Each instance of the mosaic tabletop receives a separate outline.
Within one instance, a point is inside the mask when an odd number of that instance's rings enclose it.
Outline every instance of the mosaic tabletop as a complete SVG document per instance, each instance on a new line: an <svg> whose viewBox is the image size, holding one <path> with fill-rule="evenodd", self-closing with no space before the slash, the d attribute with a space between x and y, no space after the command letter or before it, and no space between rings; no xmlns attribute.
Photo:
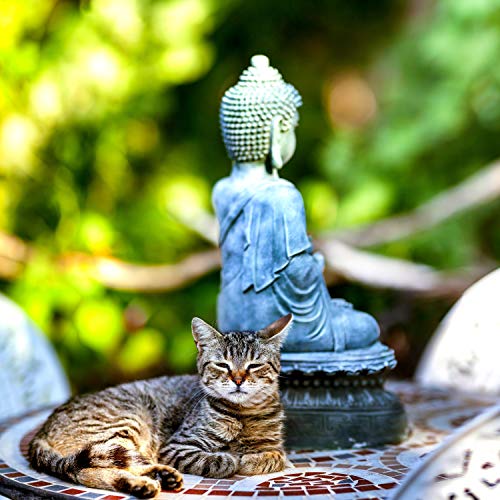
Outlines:
<svg viewBox="0 0 500 500"><path fill-rule="evenodd" d="M445 391L422 389L413 383L388 383L388 388L398 394L405 405L411 424L410 434L407 440L398 445L364 448L361 443L357 449L343 450L305 450L290 452L288 457L292 465L283 472L253 477L237 476L225 479L208 479L186 474L184 489L176 493L162 492L159 499L186 500L223 497L246 498L278 497L293 500L309 498L362 499L388 499L409 471L420 463L426 454L438 446L447 435L495 403L492 398L455 394ZM26 457L28 443L35 430L51 411L44 410L0 424L0 493L17 499L52 498L74 498L104 500L122 500L136 498L124 494L87 488L79 485L68 483L44 474L37 473L29 467Z"/></svg>

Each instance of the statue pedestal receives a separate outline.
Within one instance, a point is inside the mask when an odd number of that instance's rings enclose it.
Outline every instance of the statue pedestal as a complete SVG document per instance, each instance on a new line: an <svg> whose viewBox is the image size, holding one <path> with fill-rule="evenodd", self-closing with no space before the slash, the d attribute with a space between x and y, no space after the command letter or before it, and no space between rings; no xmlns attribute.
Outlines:
<svg viewBox="0 0 500 500"><path fill-rule="evenodd" d="M387 374L396 364L393 351L384 345L377 343L369 348L338 353L315 352L307 353L282 353L282 373L281 396L286 414L286 446L291 449L338 449L373 446L401 442L407 435L407 417L403 406L396 395L384 389L383 385Z"/></svg>

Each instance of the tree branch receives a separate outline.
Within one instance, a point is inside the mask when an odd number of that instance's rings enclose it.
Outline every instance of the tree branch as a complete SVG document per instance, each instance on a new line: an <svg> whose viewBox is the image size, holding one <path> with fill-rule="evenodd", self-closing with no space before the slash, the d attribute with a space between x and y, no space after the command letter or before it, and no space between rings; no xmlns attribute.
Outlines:
<svg viewBox="0 0 500 500"><path fill-rule="evenodd" d="M65 254L54 259L54 265L60 265L63 270L71 269L86 273L103 285L113 289L146 292L170 291L181 288L209 273L220 268L220 254L218 249L212 249L195 253L175 264L163 264L155 265L125 262L118 259L78 253ZM36 253L28 244L15 237L0 232L0 278L11 280L16 279Z"/></svg>
<svg viewBox="0 0 500 500"><path fill-rule="evenodd" d="M0 255L0 278L11 280L15 279L22 271L24 266L20 263Z"/></svg>
<svg viewBox="0 0 500 500"><path fill-rule="evenodd" d="M197 234L200 238L213 245L218 247L219 229L219 225L217 219L210 213L201 210L194 214L179 213L174 216L179 222Z"/></svg>
<svg viewBox="0 0 500 500"><path fill-rule="evenodd" d="M448 296L453 297L458 296L473 283L493 269L495 266L486 266L459 273L446 273L440 272L429 266L410 262L406 260L386 257L357 249L339 241L320 240L316 242L316 246L324 255L327 268L325 277L328 284L331 285L339 281L339 278L373 288L383 288L414 293L427 296Z"/></svg>
<svg viewBox="0 0 500 500"><path fill-rule="evenodd" d="M167 264L153 265L129 263L114 258L96 257L78 254L67 256L62 260L64 267L75 267L91 276L100 283L109 288L127 291L148 292L164 292L179 289L213 271L220 269L220 254L218 249L211 250L195 253L175 264Z"/></svg>
<svg viewBox="0 0 500 500"><path fill-rule="evenodd" d="M326 266L325 278L328 285L332 285L341 281L350 281L374 288L383 288L411 292L428 296L458 296L475 281L486 274L496 266L487 264L462 273L442 273L429 266L415 263L405 260L387 257L359 250L341 241L335 241L330 238L320 238L314 241L314 247L324 254ZM218 224L216 218L204 212L203 217L179 216L178 220L195 232L201 237L212 244L217 244ZM203 219L203 224L198 223Z"/></svg>
<svg viewBox="0 0 500 500"><path fill-rule="evenodd" d="M326 279L328 284L333 284L343 280L353 281L370 287L409 291L429 296L458 296L471 284L490 270L493 266L474 270L474 272L452 275L438 272L431 267L361 251L341 242L335 242L328 240L317 240L316 245L324 254L327 266ZM220 268L220 256L218 248L193 254L176 264L162 264L156 265L129 263L118 259L80 254L71 254L60 257L57 261L65 269L75 269L91 276L100 283L109 288L121 290L143 292L165 292L181 288L209 273ZM19 276L25 265L34 254L31 250L26 252L26 246L19 246L16 250L21 250L22 254L11 253L10 258L0 255L0 277L11 280Z"/></svg>
<svg viewBox="0 0 500 500"><path fill-rule="evenodd" d="M29 258L31 251L29 245L24 242L20 239L14 236L5 234L6 233L0 233L0 256L1 258L21 263L25 262Z"/></svg>
<svg viewBox="0 0 500 500"><path fill-rule="evenodd" d="M354 281L370 287L409 291L429 296L458 296L475 281L496 266L492 265L481 266L466 272L450 274L437 271L432 267L362 251L351 245L370 246L400 239L429 228L463 211L496 198L500 195L500 161L497 161L455 187L437 196L408 214L392 217L368 226L324 235L315 242L316 247L323 252L327 266L325 275L329 285L342 280ZM215 249L194 254L175 264L148 265L125 262L118 259L78 254L67 255L57 259L65 267L75 267L89 274L103 285L115 289L146 292L170 291L180 288L221 267L219 250ZM35 252L28 244L14 236L0 233L0 278L15 279L22 271L24 266L33 256ZM202 212L191 216L178 216L179 220L206 241L216 246L218 239L218 222L211 214Z"/></svg>
<svg viewBox="0 0 500 500"><path fill-rule="evenodd" d="M496 199L500 196L500 160L489 165L456 186L440 194L408 213L388 218L362 227L333 232L322 236L325 238L339 240L357 246L366 247L378 245L402 239L428 229L464 211Z"/></svg>

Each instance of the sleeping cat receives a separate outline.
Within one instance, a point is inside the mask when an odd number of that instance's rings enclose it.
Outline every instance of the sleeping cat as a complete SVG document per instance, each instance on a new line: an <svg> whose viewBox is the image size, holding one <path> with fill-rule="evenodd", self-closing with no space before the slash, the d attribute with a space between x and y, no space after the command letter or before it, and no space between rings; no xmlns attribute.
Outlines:
<svg viewBox="0 0 500 500"><path fill-rule="evenodd" d="M96 393L76 397L54 411L30 443L29 458L34 469L91 487L115 490L145 498L155 497L162 489L179 490L182 486L182 472L217 478L230 476L236 473L250 475L280 471L285 467L286 459L283 447L283 413L278 390L278 377L280 369L280 347L292 319L288 314L258 332L231 332L222 334L199 318L192 319L192 330L198 350L197 364L199 375L164 377L125 384Z"/></svg>

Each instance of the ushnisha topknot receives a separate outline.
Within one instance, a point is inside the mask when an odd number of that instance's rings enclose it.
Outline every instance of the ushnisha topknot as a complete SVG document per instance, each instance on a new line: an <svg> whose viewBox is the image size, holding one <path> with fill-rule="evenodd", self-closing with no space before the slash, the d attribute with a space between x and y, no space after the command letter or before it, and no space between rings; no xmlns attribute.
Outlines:
<svg viewBox="0 0 500 500"><path fill-rule="evenodd" d="M281 116L280 127L282 132L286 132L297 124L297 108L301 106L302 102L300 94L292 85L285 82L278 70L270 66L268 57L261 55L256 55L251 58L251 65L243 71L237 84L227 90L223 96L220 111L220 121L224 143L230 158L239 162L264 161L269 153L270 143L271 123L275 116Z"/></svg>

